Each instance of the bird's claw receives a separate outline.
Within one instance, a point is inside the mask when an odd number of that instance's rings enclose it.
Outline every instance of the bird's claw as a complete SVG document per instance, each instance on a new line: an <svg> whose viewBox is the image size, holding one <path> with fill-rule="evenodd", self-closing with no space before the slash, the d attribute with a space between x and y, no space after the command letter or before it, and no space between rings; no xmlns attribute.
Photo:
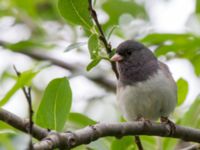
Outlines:
<svg viewBox="0 0 200 150"><path fill-rule="evenodd" d="M149 120L142 117L138 118L137 117L136 121L140 121L143 122L145 127L147 127L152 126L152 122Z"/></svg>
<svg viewBox="0 0 200 150"><path fill-rule="evenodd" d="M173 135L174 134L176 130L176 126L175 125L172 121L167 118L169 117L162 117L160 118L161 122L162 123L163 123L167 125L169 125L170 129L170 131L169 135Z"/></svg>

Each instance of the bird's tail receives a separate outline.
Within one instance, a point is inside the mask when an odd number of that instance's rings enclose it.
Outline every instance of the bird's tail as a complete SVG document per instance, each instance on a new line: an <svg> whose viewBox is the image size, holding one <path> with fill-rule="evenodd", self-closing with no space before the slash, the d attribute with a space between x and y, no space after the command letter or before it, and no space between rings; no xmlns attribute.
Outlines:
<svg viewBox="0 0 200 150"><path fill-rule="evenodd" d="M135 142L138 148L138 150L144 150L139 136L135 136Z"/></svg>

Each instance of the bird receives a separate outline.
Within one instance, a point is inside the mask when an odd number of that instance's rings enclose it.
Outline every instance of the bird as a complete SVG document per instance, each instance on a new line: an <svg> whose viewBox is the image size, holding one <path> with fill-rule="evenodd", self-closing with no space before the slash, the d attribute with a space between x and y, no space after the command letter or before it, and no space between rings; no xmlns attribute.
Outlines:
<svg viewBox="0 0 200 150"><path fill-rule="evenodd" d="M151 50L141 43L134 40L126 40L120 44L116 49L115 54L111 57L111 61L116 62L117 69L119 76L117 83L117 101L123 116L127 121L134 121L142 119L153 121L158 120L160 117L161 122L168 123L172 129L176 127L173 122L169 120L169 116L174 110L176 106L177 102L177 86L167 65L162 62L158 60Z"/></svg>

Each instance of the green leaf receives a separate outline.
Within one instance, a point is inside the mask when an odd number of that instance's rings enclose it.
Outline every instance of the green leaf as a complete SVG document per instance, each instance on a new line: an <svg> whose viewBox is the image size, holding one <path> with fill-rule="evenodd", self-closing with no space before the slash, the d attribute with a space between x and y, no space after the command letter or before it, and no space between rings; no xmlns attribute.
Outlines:
<svg viewBox="0 0 200 150"><path fill-rule="evenodd" d="M71 122L72 122L81 126L82 127L84 127L90 125L96 124L96 121L95 121L84 115L79 113L70 113L69 116L68 120Z"/></svg>
<svg viewBox="0 0 200 150"><path fill-rule="evenodd" d="M197 53L192 59L191 61L194 67L195 72L197 76L200 76L200 54L197 55Z"/></svg>
<svg viewBox="0 0 200 150"><path fill-rule="evenodd" d="M13 86L8 92L5 96L0 102L0 106L2 106L8 102L9 100L16 92L18 90L24 86L30 86L32 80L38 72L36 72L32 70L27 70L29 71L22 72L18 78L17 77L17 81Z"/></svg>
<svg viewBox="0 0 200 150"><path fill-rule="evenodd" d="M91 59L95 59L98 55L99 47L99 42L98 35L96 34L92 34L89 39L88 42L88 47L90 54Z"/></svg>
<svg viewBox="0 0 200 150"><path fill-rule="evenodd" d="M52 130L61 131L63 128L70 111L72 100L72 94L68 79L65 77L61 78L59 78L55 79L50 82L45 90L44 95L42 99L36 115L36 123L41 126L45 128L52 129Z"/></svg>
<svg viewBox="0 0 200 150"><path fill-rule="evenodd" d="M110 29L109 33L108 31L107 40L109 40L111 36L115 29L119 28L119 26L115 25Z"/></svg>
<svg viewBox="0 0 200 150"><path fill-rule="evenodd" d="M158 47L155 51L155 55L158 56L166 55L168 52L176 52L178 50L176 46L177 45L162 45Z"/></svg>
<svg viewBox="0 0 200 150"><path fill-rule="evenodd" d="M192 127L196 128L200 128L200 97L199 95L190 107L189 109L184 115L180 121L180 125L183 125Z"/></svg>
<svg viewBox="0 0 200 150"><path fill-rule="evenodd" d="M200 38L195 36L191 34L149 34L151 35L147 35L145 38L141 39L141 42L144 42L150 45L156 45L158 46L155 51L155 54L158 56L167 54L169 52L174 52L178 55L177 56L190 59L194 57L194 56L200 48L199 44L200 40Z"/></svg>
<svg viewBox="0 0 200 150"><path fill-rule="evenodd" d="M169 52L174 52L179 55L177 56L183 57L189 59L193 58L195 54L199 47L199 44L198 46L197 41L188 41L186 40L185 42L181 43L176 43L176 41L170 45L162 45L158 47L155 51L155 54L158 56L164 55L168 53Z"/></svg>
<svg viewBox="0 0 200 150"><path fill-rule="evenodd" d="M179 141L179 140L171 138L169 138L166 137L161 139L162 141L162 150L174 150L176 147Z"/></svg>
<svg viewBox="0 0 200 150"><path fill-rule="evenodd" d="M73 150L95 150L89 147L87 146L89 145L81 145L72 149Z"/></svg>
<svg viewBox="0 0 200 150"><path fill-rule="evenodd" d="M139 5L133 1L131 0L124 1L118 0L108 0L103 4L103 8L106 13L110 16L109 21L105 24L106 28L111 26L113 25L117 25L118 23L118 19L119 19L121 15L126 13L130 14L134 16L140 16L140 18L143 17L143 18L147 16L145 10L143 6Z"/></svg>
<svg viewBox="0 0 200 150"><path fill-rule="evenodd" d="M15 128L8 124L2 121L0 121L0 129L3 130L13 130L15 133Z"/></svg>
<svg viewBox="0 0 200 150"><path fill-rule="evenodd" d="M4 130L0 130L0 135L3 134L15 134L17 133L12 130L7 129L7 131L5 128Z"/></svg>
<svg viewBox="0 0 200 150"><path fill-rule="evenodd" d="M35 4L36 6L36 1L29 1L17 0L13 0L12 3L16 5L13 7L18 7L19 10L24 13L25 11L29 16L33 17L36 17L37 13L36 15L36 9Z"/></svg>
<svg viewBox="0 0 200 150"><path fill-rule="evenodd" d="M196 13L199 14L200 12L200 1L198 0L196 0Z"/></svg>
<svg viewBox="0 0 200 150"><path fill-rule="evenodd" d="M6 48L10 49L14 51L21 51L25 49L26 48L32 48L34 44L32 41L22 41L14 44L10 44L6 45Z"/></svg>
<svg viewBox="0 0 200 150"><path fill-rule="evenodd" d="M13 44L7 44L6 43L5 48L7 48L13 51L25 51L36 48L50 48L54 46L52 45L46 45L41 43L37 41L27 40L29 41L21 41L17 43Z"/></svg>
<svg viewBox="0 0 200 150"><path fill-rule="evenodd" d="M111 58L115 55L113 54L116 54L116 49L114 49L116 48L112 49L110 55L109 53L109 58Z"/></svg>
<svg viewBox="0 0 200 150"><path fill-rule="evenodd" d="M69 45L65 50L65 52L67 52L73 49L79 48L80 47L86 44L86 42L77 42L79 43L74 43Z"/></svg>
<svg viewBox="0 0 200 150"><path fill-rule="evenodd" d="M143 42L153 44L158 44L162 43L166 41L176 41L177 44L177 42L180 43L184 43L186 39L188 39L193 36L190 34L167 34L157 33L153 33L155 34L150 34L145 37L142 40L141 38L141 42Z"/></svg>
<svg viewBox="0 0 200 150"><path fill-rule="evenodd" d="M59 19L58 15L58 11L56 6L55 3L57 1L51 0L36 0L32 1L16 0L12 0L7 3L4 9L9 11L10 13L10 17L12 15L18 15L13 13L10 9L10 8L14 8L20 12L25 16L31 18L32 22L34 24L33 28L37 24L36 21L39 21L35 19L40 19L44 20L45 19L52 20ZM5 17L5 15L9 15L6 11L6 14L3 13ZM1 12L0 16L2 14ZM21 20L20 17L19 19Z"/></svg>
<svg viewBox="0 0 200 150"><path fill-rule="evenodd" d="M90 30L93 25L88 9L89 5L88 4L88 0L58 0L58 7L61 14L66 20L72 23L77 25L81 25L86 28Z"/></svg>
<svg viewBox="0 0 200 150"><path fill-rule="evenodd" d="M13 134L12 135L8 134L1 134L0 137L1 137L0 140L1 149L12 150L16 150L16 147L13 142L13 138L11 140L11 137L13 137Z"/></svg>
<svg viewBox="0 0 200 150"><path fill-rule="evenodd" d="M135 150L135 147L133 143L134 143L133 140L134 140L132 136L128 136L124 137L120 139L116 139L112 142L111 149L112 150Z"/></svg>
<svg viewBox="0 0 200 150"><path fill-rule="evenodd" d="M99 57L95 59L90 62L86 69L88 71L89 71L97 65L101 60L101 58Z"/></svg>
<svg viewBox="0 0 200 150"><path fill-rule="evenodd" d="M178 93L178 106L179 106L183 103L186 98L188 91L188 85L187 81L182 78L181 78L177 81Z"/></svg>
<svg viewBox="0 0 200 150"><path fill-rule="evenodd" d="M141 142L144 148L147 147L148 147L149 150L154 150L158 148L157 145L157 141L156 137L148 136L140 136Z"/></svg>
<svg viewBox="0 0 200 150"><path fill-rule="evenodd" d="M89 148L87 149L92 150L109 150L110 146L110 141L108 141L108 138L102 138L97 140L93 142L91 142L88 146Z"/></svg>

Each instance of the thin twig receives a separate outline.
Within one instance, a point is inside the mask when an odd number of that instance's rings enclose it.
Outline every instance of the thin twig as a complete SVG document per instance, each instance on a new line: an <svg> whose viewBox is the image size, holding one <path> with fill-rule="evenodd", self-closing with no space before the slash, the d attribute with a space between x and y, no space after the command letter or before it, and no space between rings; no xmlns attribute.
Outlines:
<svg viewBox="0 0 200 150"><path fill-rule="evenodd" d="M138 148L138 150L144 150L139 136L135 136L135 142Z"/></svg>
<svg viewBox="0 0 200 150"><path fill-rule="evenodd" d="M29 112L29 121L28 132L30 136L29 146L28 150L33 150L32 138L33 130L33 118L32 120L33 115L32 102L31 91L31 87L25 88L27 87L23 86L22 89L25 96L27 100L28 104L29 108L28 106ZM18 77L20 77L21 73L17 70L15 66L13 66L14 69Z"/></svg>
<svg viewBox="0 0 200 150"><path fill-rule="evenodd" d="M27 99L29 107L29 119L30 123L29 132L30 135L29 148L33 149L31 148L33 148L32 145L33 145L32 142L33 126L33 112L34 114L32 107L32 102L31 91L31 87L28 87L28 93L27 93L29 98Z"/></svg>
<svg viewBox="0 0 200 150"><path fill-rule="evenodd" d="M111 44L109 44L105 36L102 28L98 20L97 14L95 10L93 8L92 4L92 0L88 0L89 4L89 8L90 14L94 21L100 34L99 39L101 40L105 47L107 54L110 55L112 51L112 49ZM113 62L111 62L112 69L114 72L117 78L119 77L118 72L116 66L117 65Z"/></svg>

